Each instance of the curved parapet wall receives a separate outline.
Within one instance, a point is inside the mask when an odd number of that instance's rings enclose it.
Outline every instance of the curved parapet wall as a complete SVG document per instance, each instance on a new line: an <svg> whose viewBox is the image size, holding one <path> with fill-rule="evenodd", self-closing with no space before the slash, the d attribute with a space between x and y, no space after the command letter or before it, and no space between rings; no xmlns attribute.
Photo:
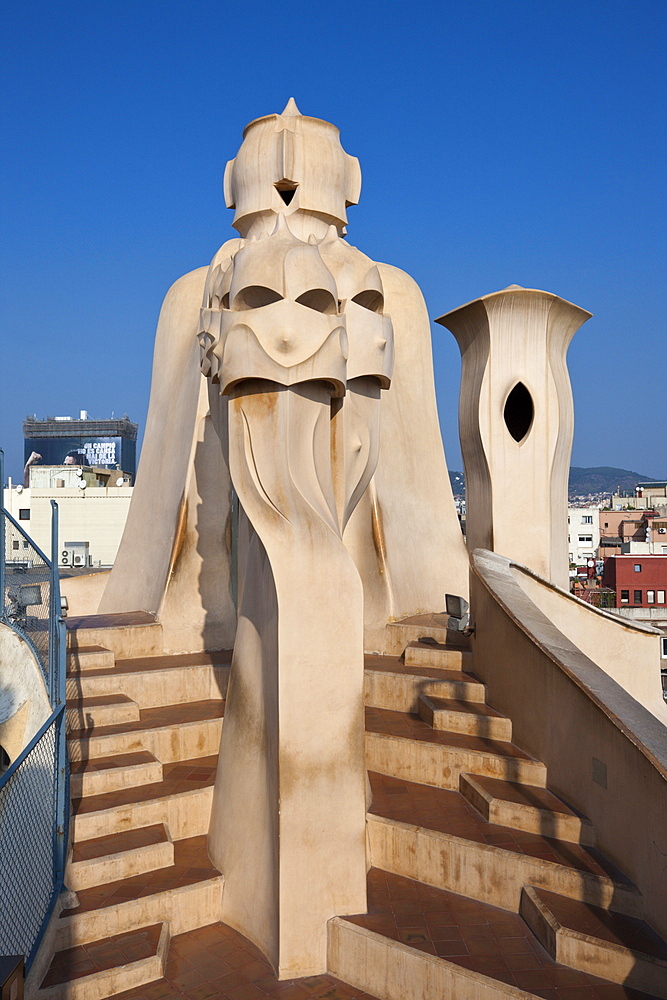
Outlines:
<svg viewBox="0 0 667 1000"><path fill-rule="evenodd" d="M36 734L51 714L51 709L40 666L29 644L9 626L0 623L0 744L13 762Z"/></svg>
<svg viewBox="0 0 667 1000"><path fill-rule="evenodd" d="M524 567L512 564L511 571L514 578L524 592L554 625L578 648L645 708L667 727L667 706L662 694L659 641L661 633L656 629L626 620L591 605L556 587Z"/></svg>
<svg viewBox="0 0 667 1000"><path fill-rule="evenodd" d="M612 647L616 635L619 661L628 654L624 642L642 643L656 637L637 629L636 637L622 635L627 626L606 616L591 616L591 636L584 642L584 618L579 620L579 609L567 601L567 623L557 604L565 597L554 588L548 596L543 583L507 558L477 548L471 558L471 598L476 630L473 642L476 674L487 684L490 704L512 718L515 741L547 764L551 787L593 822L599 849L630 877L643 895L644 917L664 936L667 932L667 913L664 906L664 860L667 855L667 727L578 646L575 636L592 651L595 647L594 629L609 632L604 645L598 637L600 653Z"/></svg>

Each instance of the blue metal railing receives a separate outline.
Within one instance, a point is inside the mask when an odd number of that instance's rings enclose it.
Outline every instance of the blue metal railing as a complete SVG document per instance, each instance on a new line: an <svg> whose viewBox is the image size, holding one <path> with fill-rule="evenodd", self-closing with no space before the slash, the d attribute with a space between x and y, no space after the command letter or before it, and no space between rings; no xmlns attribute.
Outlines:
<svg viewBox="0 0 667 1000"><path fill-rule="evenodd" d="M52 712L34 737L0 777L0 955L24 955L29 969L63 886L69 818L69 773L66 750L65 692L66 630L61 614L57 559L58 547L58 507L52 500L50 561L4 507L0 504L0 620L29 644L40 664ZM0 449L0 487L4 488L4 456ZM0 682L3 666L0 662Z"/></svg>

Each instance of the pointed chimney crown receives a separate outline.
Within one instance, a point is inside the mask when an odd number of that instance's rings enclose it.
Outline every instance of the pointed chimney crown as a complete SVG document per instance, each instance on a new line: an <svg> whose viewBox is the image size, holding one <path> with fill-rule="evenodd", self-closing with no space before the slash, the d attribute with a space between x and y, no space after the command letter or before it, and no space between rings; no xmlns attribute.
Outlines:
<svg viewBox="0 0 667 1000"><path fill-rule="evenodd" d="M285 107L281 113L281 116L301 116L301 113L298 108L295 102L293 97L290 97Z"/></svg>

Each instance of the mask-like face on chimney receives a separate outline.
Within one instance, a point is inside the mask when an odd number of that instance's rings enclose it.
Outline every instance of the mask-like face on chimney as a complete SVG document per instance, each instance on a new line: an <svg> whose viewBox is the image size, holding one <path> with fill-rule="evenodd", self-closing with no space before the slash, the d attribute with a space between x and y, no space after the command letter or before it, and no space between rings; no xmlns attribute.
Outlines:
<svg viewBox="0 0 667 1000"><path fill-rule="evenodd" d="M353 268L342 274L340 287L333 272L341 269L337 249L351 251L338 237L333 226L321 242L312 235L307 243L292 235L285 215L279 215L273 235L244 243L228 264L211 268L200 319L199 341L202 352L202 372L220 386L220 393L227 394L244 379L266 379L286 386L313 380L328 382L333 396L344 396L349 379L369 376L385 388L389 387L393 362L393 332L390 317L383 315L383 291L377 267L360 253L356 278Z"/></svg>
<svg viewBox="0 0 667 1000"><path fill-rule="evenodd" d="M333 395L344 395L348 349L344 318L340 313L335 279L323 261L316 243L303 243L290 232L285 217L281 214L274 234L263 239L246 243L235 255L232 261L212 282L209 296L210 306L201 311L199 340L202 351L202 370L220 385L222 394L231 392L235 385L249 378L267 379L286 386L313 379L330 383Z"/></svg>

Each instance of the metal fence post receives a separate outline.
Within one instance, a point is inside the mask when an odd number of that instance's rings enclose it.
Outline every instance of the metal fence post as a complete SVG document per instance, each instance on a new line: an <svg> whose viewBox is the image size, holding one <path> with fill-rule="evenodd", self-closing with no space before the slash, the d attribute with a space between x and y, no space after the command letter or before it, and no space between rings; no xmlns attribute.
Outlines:
<svg viewBox="0 0 667 1000"><path fill-rule="evenodd" d="M54 709L59 705L58 651L58 622L61 610L60 606L58 580L58 506L55 500L51 500L51 560L50 593L49 636L49 672L51 704Z"/></svg>
<svg viewBox="0 0 667 1000"><path fill-rule="evenodd" d="M58 505L55 500L51 500L51 561L49 661L50 666L52 707L62 709L56 725L56 812L54 828L54 884L62 887L64 875L66 847L66 833L68 822L67 779L65 683L66 663L66 627L62 618L58 566L59 544L59 518Z"/></svg>
<svg viewBox="0 0 667 1000"><path fill-rule="evenodd" d="M0 488L2 495L0 505L0 612L0 620L4 620L5 616L5 570L6 548L6 526L4 512L4 451L0 448Z"/></svg>

